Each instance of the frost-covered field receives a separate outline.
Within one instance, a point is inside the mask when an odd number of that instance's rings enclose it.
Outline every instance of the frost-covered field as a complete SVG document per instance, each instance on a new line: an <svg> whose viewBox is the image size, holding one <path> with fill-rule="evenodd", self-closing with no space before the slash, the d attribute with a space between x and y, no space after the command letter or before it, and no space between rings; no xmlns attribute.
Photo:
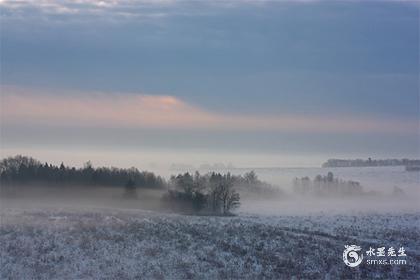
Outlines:
<svg viewBox="0 0 420 280"><path fill-rule="evenodd" d="M136 210L93 209L89 210L28 210L2 209L0 233L0 266L2 279L130 279L134 278L151 279L222 279L230 278L251 279L269 278L274 279L306 278L323 279L387 279L391 278L420 279L420 214L371 214L349 215L271 216L241 214L235 217L208 217L186 216ZM356 244L363 247L404 246L407 251L407 265L368 265L363 263L357 268L346 267L342 260L343 249L346 244Z"/></svg>

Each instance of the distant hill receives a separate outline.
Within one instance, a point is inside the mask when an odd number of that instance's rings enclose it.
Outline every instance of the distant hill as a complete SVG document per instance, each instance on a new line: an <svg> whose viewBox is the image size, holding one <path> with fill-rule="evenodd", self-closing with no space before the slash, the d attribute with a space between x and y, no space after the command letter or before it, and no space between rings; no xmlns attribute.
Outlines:
<svg viewBox="0 0 420 280"><path fill-rule="evenodd" d="M415 159L375 159L369 158L367 159L330 159L326 162L321 165L325 168L330 167L362 167L383 166L420 166L420 159L413 160Z"/></svg>

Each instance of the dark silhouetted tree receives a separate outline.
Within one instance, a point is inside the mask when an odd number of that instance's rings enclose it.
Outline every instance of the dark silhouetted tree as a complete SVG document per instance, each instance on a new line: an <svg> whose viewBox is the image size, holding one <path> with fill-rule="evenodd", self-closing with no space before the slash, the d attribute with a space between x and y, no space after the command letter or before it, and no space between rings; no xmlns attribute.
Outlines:
<svg viewBox="0 0 420 280"><path fill-rule="evenodd" d="M129 178L124 187L125 187L125 192L124 196L131 199L139 197L137 195L137 190L136 185L133 179Z"/></svg>

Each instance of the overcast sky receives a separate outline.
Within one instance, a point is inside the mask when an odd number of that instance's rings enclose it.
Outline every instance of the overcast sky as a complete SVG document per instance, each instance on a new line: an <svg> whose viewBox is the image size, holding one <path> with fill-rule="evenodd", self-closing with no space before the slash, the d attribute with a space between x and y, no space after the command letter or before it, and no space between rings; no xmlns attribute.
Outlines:
<svg viewBox="0 0 420 280"><path fill-rule="evenodd" d="M305 0L295 1L182 1L170 0L50 1L1 1L1 30L2 156L18 153L32 154L43 160L64 160L73 165L90 159L99 164L135 165L142 167L153 164L230 162L238 166L315 165L330 157L419 157L419 3L414 1L324 1Z"/></svg>

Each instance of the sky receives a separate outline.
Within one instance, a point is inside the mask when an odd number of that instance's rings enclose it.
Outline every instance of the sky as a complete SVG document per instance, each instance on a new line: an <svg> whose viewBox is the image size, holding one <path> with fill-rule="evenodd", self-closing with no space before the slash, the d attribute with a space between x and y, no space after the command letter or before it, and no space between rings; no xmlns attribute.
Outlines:
<svg viewBox="0 0 420 280"><path fill-rule="evenodd" d="M70 1L66 0L15 1L0 0L1 24L1 155L28 154L43 160L79 165L89 160L98 165L137 166L143 168L176 164L231 163L237 167L288 166L317 166L330 157L420 158L419 59L419 3L415 1L326 1L309 0L289 1L240 0L211 1L149 0Z"/></svg>

